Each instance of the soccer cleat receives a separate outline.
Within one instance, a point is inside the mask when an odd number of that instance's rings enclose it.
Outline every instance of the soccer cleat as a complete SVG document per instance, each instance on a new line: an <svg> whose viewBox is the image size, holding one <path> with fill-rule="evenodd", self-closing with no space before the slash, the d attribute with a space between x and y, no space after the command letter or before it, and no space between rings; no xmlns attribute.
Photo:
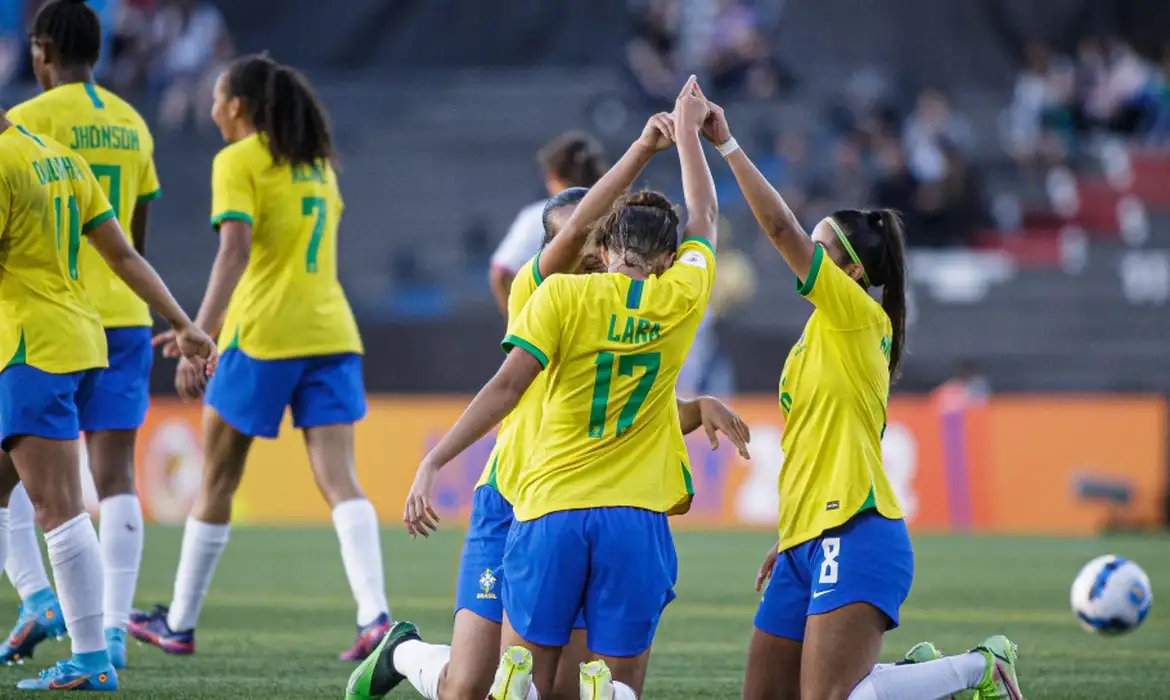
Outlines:
<svg viewBox="0 0 1170 700"><path fill-rule="evenodd" d="M119 671L126 668L126 631L118 628L105 628L105 634L106 644L112 666Z"/></svg>
<svg viewBox="0 0 1170 700"><path fill-rule="evenodd" d="M983 677L976 689L979 700L1025 700L1020 690L1015 667L1018 656L1018 646L1002 635L996 635L986 639L982 644L971 650L971 653L980 653L986 658L987 668Z"/></svg>
<svg viewBox="0 0 1170 700"><path fill-rule="evenodd" d="M40 673L38 678L19 681L16 687L21 690L42 691L116 691L118 687L118 676L112 666L94 670L81 667L70 660L64 660Z"/></svg>
<svg viewBox="0 0 1170 700"><path fill-rule="evenodd" d="M372 622L364 626L358 626L355 642L350 648L339 655L339 659L343 661L363 661L371 654L390 630L391 622L387 613L382 613Z"/></svg>
<svg viewBox="0 0 1170 700"><path fill-rule="evenodd" d="M406 678L395 669L393 661L394 653L398 646L407 641L422 641L415 625L409 622L398 622L393 625L373 651L352 673L346 689L346 699L373 700L383 697Z"/></svg>
<svg viewBox="0 0 1170 700"><path fill-rule="evenodd" d="M67 635L62 612L56 597L50 590L41 600L36 600L41 594L36 594L19 607L19 618L7 639L0 647L0 663L19 664L32 657L35 649L40 643L49 639L60 639Z"/></svg>
<svg viewBox="0 0 1170 700"><path fill-rule="evenodd" d="M930 642L923 641L916 644L905 654L903 658L895 664L900 665L920 663L936 660L942 658L942 653Z"/></svg>
<svg viewBox="0 0 1170 700"><path fill-rule="evenodd" d="M581 664L579 682L580 700L612 700L614 696L611 671L603 660L598 659L590 662Z"/></svg>
<svg viewBox="0 0 1170 700"><path fill-rule="evenodd" d="M492 700L526 700L532 683L533 656L528 649L518 646L508 647L503 654L488 696Z"/></svg>
<svg viewBox="0 0 1170 700"><path fill-rule="evenodd" d="M131 613L127 630L130 635L141 642L157 647L169 655L189 655L195 653L195 629L183 631L172 631L167 623L168 607L159 605L151 612L135 611Z"/></svg>

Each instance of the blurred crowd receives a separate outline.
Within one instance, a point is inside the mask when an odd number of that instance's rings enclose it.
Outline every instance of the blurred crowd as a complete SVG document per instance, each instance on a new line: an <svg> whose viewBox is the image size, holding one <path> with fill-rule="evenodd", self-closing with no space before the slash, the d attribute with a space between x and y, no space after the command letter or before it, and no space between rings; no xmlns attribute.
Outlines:
<svg viewBox="0 0 1170 700"><path fill-rule="evenodd" d="M89 4L101 15L105 32L102 61L98 68L98 79L117 92L157 109L157 122L163 130L208 125L212 85L217 74L234 55L233 45L220 11L211 0L89 0ZM43 0L0 0L0 91L6 104L17 98L4 88L31 80L27 41L27 26Z"/></svg>

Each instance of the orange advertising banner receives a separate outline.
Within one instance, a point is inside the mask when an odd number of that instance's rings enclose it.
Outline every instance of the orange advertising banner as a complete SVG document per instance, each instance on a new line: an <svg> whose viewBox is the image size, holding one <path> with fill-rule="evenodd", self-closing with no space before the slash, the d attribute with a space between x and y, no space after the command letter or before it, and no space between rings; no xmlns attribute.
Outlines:
<svg viewBox="0 0 1170 700"><path fill-rule="evenodd" d="M1126 518L1147 523L1161 522L1167 483L1167 405L1163 398L1095 397L997 397L982 405L963 406L929 397L899 396L892 400L883 444L885 468L912 525L920 531L1079 534L1100 530L1109 516L1108 506L1080 499L1077 485L1087 478L1126 489L1132 495ZM689 439L696 498L691 513L673 520L675 526L709 528L769 528L775 526L778 506L777 477L785 459L779 443L784 424L774 398L744 397L730 403L752 428L751 461L745 461L727 444L712 452L702 434ZM467 405L463 397L372 397L368 416L357 428L356 456L360 481L385 523L397 522L418 462ZM148 516L157 522L180 522L186 517L201 479L200 407L160 399L153 404L138 443L138 487ZM328 523L330 514L314 483L301 437L287 422L277 440L255 442L235 506L236 522L275 524ZM494 437L488 436L443 471L436 496L444 515L454 520L465 520L476 482L491 450Z"/></svg>

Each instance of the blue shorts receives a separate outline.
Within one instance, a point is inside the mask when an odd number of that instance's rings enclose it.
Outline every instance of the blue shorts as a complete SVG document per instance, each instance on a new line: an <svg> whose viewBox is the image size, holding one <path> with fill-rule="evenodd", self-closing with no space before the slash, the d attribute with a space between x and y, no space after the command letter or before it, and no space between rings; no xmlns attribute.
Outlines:
<svg viewBox="0 0 1170 700"><path fill-rule="evenodd" d="M609 507L554 512L534 520L514 523L509 533L503 564L507 575L503 592L503 606L513 629L526 641L543 646L565 646L569 640L575 617L582 610L591 652L604 656L633 657L649 649L664 608L675 598L674 587L678 571L676 554L666 515L637 508Z"/></svg>
<svg viewBox="0 0 1170 700"><path fill-rule="evenodd" d="M493 486L483 485L475 490L457 577L456 588L455 612L466 609L485 619L501 625L503 618L503 606L501 596L504 574L502 563L509 532L513 524L513 507ZM583 618L579 612L573 628L582 630L585 626Z"/></svg>
<svg viewBox="0 0 1170 700"><path fill-rule="evenodd" d="M80 417L80 429L85 432L113 430L135 430L143 424L149 405L149 384L153 352L151 341L153 333L149 327L105 329L109 358L109 366L100 376L91 399Z"/></svg>
<svg viewBox="0 0 1170 700"><path fill-rule="evenodd" d="M803 642L807 617L828 612L855 603L866 603L880 610L889 619L888 630L899 625L899 610L910 590L914 571L914 556L905 521L885 518L875 510L868 510L855 516L842 526L825 532L818 538L795 546L779 554L770 580L761 599L754 622L756 628L774 636Z"/></svg>
<svg viewBox="0 0 1170 700"><path fill-rule="evenodd" d="M28 436L58 440L74 440L80 437L80 418L94 393L103 370L99 368L64 374L52 374L24 364L10 366L0 371L0 450L9 451L13 437Z"/></svg>
<svg viewBox="0 0 1170 700"><path fill-rule="evenodd" d="M361 355L351 353L276 360L258 360L232 348L222 354L216 371L209 383L204 402L215 409L224 421L243 434L255 437L277 438L286 407L291 407L294 426L301 429L331 425L356 423L366 415L367 408L362 373Z"/></svg>

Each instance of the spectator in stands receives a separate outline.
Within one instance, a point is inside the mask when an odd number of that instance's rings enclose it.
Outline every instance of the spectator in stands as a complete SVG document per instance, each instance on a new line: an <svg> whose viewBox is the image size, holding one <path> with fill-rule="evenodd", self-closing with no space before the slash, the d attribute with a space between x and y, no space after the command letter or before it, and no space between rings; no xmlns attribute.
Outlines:
<svg viewBox="0 0 1170 700"><path fill-rule="evenodd" d="M1146 91L1152 76L1151 67L1130 46L1119 40L1111 40L1103 45L1095 39L1087 39L1081 42L1078 54L1078 71L1081 90L1079 125L1083 130L1104 130L1120 134L1134 134L1147 116L1150 108Z"/></svg>
<svg viewBox="0 0 1170 700"><path fill-rule="evenodd" d="M716 12L711 22L709 39L703 59L704 72L710 77L710 85L715 95L746 94L758 99L766 99L775 96L777 84L775 72L771 64L769 47L759 29L757 15L741 0L716 0Z"/></svg>
<svg viewBox="0 0 1170 700"><path fill-rule="evenodd" d="M946 176L946 161L942 145L945 140L964 153L974 145L973 131L967 121L952 113L945 97L938 90L928 89L919 94L915 111L906 120L903 138L907 151L910 170L918 181L924 183L941 182Z"/></svg>
<svg viewBox="0 0 1170 700"><path fill-rule="evenodd" d="M156 62L152 62L161 71L154 76L162 86L162 100L160 106L160 122L166 128L182 128L190 116L194 116L198 124L209 124L213 85L216 78L235 53L222 16L215 4L204 0L167 0L155 14L153 26Z"/></svg>
<svg viewBox="0 0 1170 700"><path fill-rule="evenodd" d="M15 78L22 65L24 58L24 42L26 31L24 24L22 3L11 0L0 2L0 95L3 99L3 104L10 105L14 100L9 99L6 93L6 88Z"/></svg>
<svg viewBox="0 0 1170 700"><path fill-rule="evenodd" d="M943 160L942 169L944 174L941 180L922 183L917 195L917 212L918 231L909 231L909 243L921 247L953 247L970 245L976 232L989 224L989 215L980 172L967 161L962 151L944 139L939 145Z"/></svg>
<svg viewBox="0 0 1170 700"><path fill-rule="evenodd" d="M892 209L901 212L910 243L917 243L917 236L920 230L918 211L919 183L910 171L902 145L894 138L886 138L880 144L877 150L878 175L868 199L876 207Z"/></svg>
<svg viewBox="0 0 1170 700"><path fill-rule="evenodd" d="M680 21L680 3L676 0L631 0L633 35L627 45L627 61L637 87L644 98L652 102L671 101L677 92L678 75L675 59Z"/></svg>
<svg viewBox="0 0 1170 700"><path fill-rule="evenodd" d="M840 140L833 147L832 161L829 169L816 175L810 191L809 207L806 215L809 221L816 221L839 209L846 207L849 203L868 202L871 188L871 178L865 169L861 151L855 138L848 137Z"/></svg>
<svg viewBox="0 0 1170 700"><path fill-rule="evenodd" d="M1153 78L1150 91L1151 103L1151 111L1145 129L1149 145L1159 146L1170 145L1170 45L1167 45L1162 54L1158 69Z"/></svg>
<svg viewBox="0 0 1170 700"><path fill-rule="evenodd" d="M152 46L152 21L156 6L155 0L125 0L118 6L113 25L113 34L105 77L118 94L133 95L141 92L147 84Z"/></svg>
<svg viewBox="0 0 1170 700"><path fill-rule="evenodd" d="M587 134L575 131L566 133L544 146L537 154L542 168L545 189L549 197L572 187L592 187L607 170L603 148L597 140ZM543 212L546 199L542 199L521 210L493 255L491 260L490 283L493 294L502 313L507 317L507 302L513 278L520 267L538 252L544 240Z"/></svg>
<svg viewBox="0 0 1170 700"><path fill-rule="evenodd" d="M893 105L888 78L881 72L872 68L864 68L854 73L847 82L843 98L840 102L830 106L826 118L829 136L834 139L849 136L859 141L864 149L874 149L887 135L897 132L899 120L897 110Z"/></svg>
<svg viewBox="0 0 1170 700"><path fill-rule="evenodd" d="M1022 167L1030 167L1046 154L1052 135L1068 144L1072 136L1073 112L1076 94L1076 74L1071 62L1062 57L1052 55L1047 46L1041 43L1034 43L1027 46L1025 67L1016 78L1012 102L1004 116L1006 148Z"/></svg>

